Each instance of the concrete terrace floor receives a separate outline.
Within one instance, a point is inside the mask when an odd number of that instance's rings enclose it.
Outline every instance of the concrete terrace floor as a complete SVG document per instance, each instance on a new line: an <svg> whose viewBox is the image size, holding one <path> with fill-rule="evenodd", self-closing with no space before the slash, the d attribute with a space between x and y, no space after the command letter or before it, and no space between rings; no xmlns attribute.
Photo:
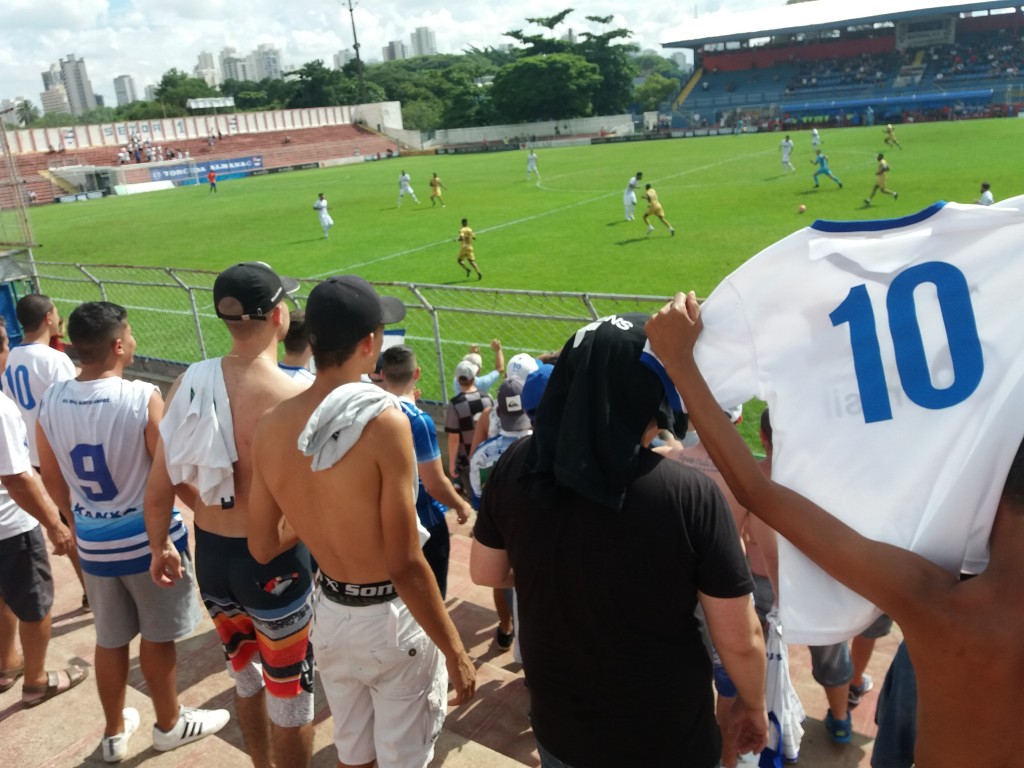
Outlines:
<svg viewBox="0 0 1024 768"><path fill-rule="evenodd" d="M507 768L539 765L528 719L529 699L521 671L511 652L501 652L493 643L496 624L490 590L471 584L468 573L471 524L458 526L449 515L453 534L447 606L478 669L477 696L470 704L450 711L431 766L435 768ZM103 727L93 675L74 690L31 710L20 707L20 683L0 697L0 763L17 768L62 768L105 765L98 749ZM809 655L805 647L790 647L791 675L808 715L799 763L803 768L859 768L868 766L875 732L873 717L877 691L900 639L898 627L892 635L879 641L869 669L877 686L853 713L854 737L850 744L839 746L830 743L822 723L827 707L824 693L811 677ZM157 753L150 744L153 713L138 664L138 639L132 645L127 704L140 710L141 726L129 745L128 757L121 765L172 768L215 765L219 768L250 766L237 723L233 720L217 735L168 753ZM179 691L183 705L233 709L232 683L225 670L222 652L211 621L206 617L194 634L179 644ZM57 593L53 613L53 633L48 655L48 669L75 662L92 668L95 639L92 614L80 611L81 591L67 558L51 558ZM317 690L313 765L320 768L336 765L331 718L323 693Z"/></svg>

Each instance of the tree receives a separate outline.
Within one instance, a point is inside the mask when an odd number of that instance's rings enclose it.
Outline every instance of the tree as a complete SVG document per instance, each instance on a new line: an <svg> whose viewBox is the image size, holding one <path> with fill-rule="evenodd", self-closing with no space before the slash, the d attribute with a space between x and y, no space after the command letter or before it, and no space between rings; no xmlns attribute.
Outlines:
<svg viewBox="0 0 1024 768"><path fill-rule="evenodd" d="M341 93L344 76L340 71L327 68L321 60L315 60L302 65L299 69L286 74L298 76L294 83L295 89L288 103L288 108L304 108L339 105L343 103Z"/></svg>
<svg viewBox="0 0 1024 768"><path fill-rule="evenodd" d="M28 127L40 119L41 114L37 107L27 100L23 100L17 106L15 112L15 116L19 123L24 127Z"/></svg>
<svg viewBox="0 0 1024 768"><path fill-rule="evenodd" d="M667 78L655 72L647 76L643 84L637 87L634 92L635 101L641 111L656 111L662 103L671 99L678 93L680 87L679 80Z"/></svg>
<svg viewBox="0 0 1024 768"><path fill-rule="evenodd" d="M637 71L631 56L638 48L631 44L617 44L612 41L628 38L632 33L626 29L616 29L602 34L581 33L583 40L578 46L578 52L589 62L598 67L602 78L601 84L593 96L593 109L596 114L613 114L623 112L631 101L632 81Z"/></svg>
<svg viewBox="0 0 1024 768"><path fill-rule="evenodd" d="M507 122L564 119L592 114L593 96L600 86L602 77L597 67L579 56L568 54L553 54L523 58L501 69L494 79L491 94L497 119Z"/></svg>
<svg viewBox="0 0 1024 768"><path fill-rule="evenodd" d="M504 34L517 40L527 46L520 56L527 57L548 54L564 53L580 56L598 68L602 81L589 100L589 106L596 114L610 114L624 111L631 100L632 80L637 72L630 55L638 50L635 45L615 42L629 38L632 34L629 29L616 29L598 34L587 32L580 33L581 42L575 43L543 36L526 34L521 30L510 30ZM563 22L573 9L569 8L553 16L525 19L550 31ZM612 16L588 16L586 20L605 25L612 21Z"/></svg>
<svg viewBox="0 0 1024 768"><path fill-rule="evenodd" d="M219 94L203 80L189 75L173 68L164 74L155 91L155 100L166 105L169 115L172 107L185 109L187 100L195 98L214 97Z"/></svg>

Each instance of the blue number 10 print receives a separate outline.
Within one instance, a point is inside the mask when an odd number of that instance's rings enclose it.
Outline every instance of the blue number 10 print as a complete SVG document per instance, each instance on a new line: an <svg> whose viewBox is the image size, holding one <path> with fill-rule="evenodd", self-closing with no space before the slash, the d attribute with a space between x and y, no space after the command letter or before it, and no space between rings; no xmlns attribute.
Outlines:
<svg viewBox="0 0 1024 768"><path fill-rule="evenodd" d="M966 400L976 389L983 375L984 363L968 285L963 273L952 265L942 262L927 262L905 270L892 281L886 297L886 306L900 384L910 400L920 406L931 409L947 408ZM869 423L893 419L873 308L865 284L852 287L846 298L829 316L834 327L849 323L850 341L865 422ZM932 284L935 288L947 339L953 370L953 381L947 388L938 389L932 384L914 297L915 288L923 284Z"/></svg>

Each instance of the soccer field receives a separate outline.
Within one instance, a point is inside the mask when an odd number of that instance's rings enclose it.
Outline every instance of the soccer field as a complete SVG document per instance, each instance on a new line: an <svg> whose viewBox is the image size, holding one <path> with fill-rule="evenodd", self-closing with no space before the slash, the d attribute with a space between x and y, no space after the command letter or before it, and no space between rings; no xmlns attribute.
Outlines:
<svg viewBox="0 0 1024 768"><path fill-rule="evenodd" d="M815 191L809 132L793 133L795 173L783 174L779 160L780 133L729 136L538 150L541 184L525 181L526 152L408 157L319 170L222 181L214 195L205 186L32 209L38 260L219 269L240 260L263 259L283 273L309 278L354 271L370 280L477 285L456 266L458 222L465 216L477 234L476 252L485 287L665 295L684 288L706 295L730 271L764 247L818 218L850 220L888 218L913 213L939 200L972 202L982 180L990 181L997 200L1024 192L1019 159L1024 120L1005 119L897 126L903 150L884 147L882 126L822 131L823 147L845 188L841 191L828 179ZM621 196L627 180L639 169L655 188L677 233L673 238L658 221L649 237L641 221L624 222ZM871 208L862 204L873 185L876 153L883 151L890 163L889 185L901 194L898 201L878 194ZM324 191L336 223L329 239L323 239L312 203ZM396 208L398 174L408 170L421 204L406 200ZM428 180L434 171L444 180L447 208L430 208Z"/></svg>
<svg viewBox="0 0 1024 768"><path fill-rule="evenodd" d="M705 297L723 277L763 248L818 218L840 220L892 218L914 213L938 200L973 202L983 181L989 181L997 200L1024 193L1019 157L1024 120L1003 119L897 126L897 136L905 149L886 149L882 126L822 131L823 147L844 190L825 178L815 191L809 131L793 133L795 173L782 174L778 133L669 140L538 150L541 184L525 181L526 152L408 157L349 166L221 181L215 194L204 186L31 209L39 260L94 264L120 264L217 270L241 260L265 260L282 273L308 279L353 271L372 281L657 296L690 289ZM129 306L143 354L187 361L195 358L194 328L177 289L132 287ZM469 343L500 337L509 353L557 348L572 330L567 323L552 324L542 338L525 336L515 317L461 315L444 325L440 346L448 376ZM639 170L657 191L676 233L673 238L659 221L649 237L641 220L624 222L622 196L627 180ZM430 351L435 346L429 318L419 310L407 316L406 329L424 364L423 391L427 399L444 399ZM464 216L477 233L475 250L484 279L466 278L456 263L456 233ZM862 203L873 187L877 152L885 152L891 166L888 183L900 199L877 195L871 207ZM226 333L206 303L200 317L211 355L227 347ZM336 225L325 241L312 203L324 191ZM750 403L741 430L752 447L758 447L757 418L763 405ZM399 171L408 170L421 204L408 199L396 207ZM447 207L430 207L428 180L435 171L444 182ZM516 303L485 294L471 305L515 313ZM82 298L100 298L84 284ZM449 292L444 301L458 303L463 299ZM61 296L76 297L65 282Z"/></svg>

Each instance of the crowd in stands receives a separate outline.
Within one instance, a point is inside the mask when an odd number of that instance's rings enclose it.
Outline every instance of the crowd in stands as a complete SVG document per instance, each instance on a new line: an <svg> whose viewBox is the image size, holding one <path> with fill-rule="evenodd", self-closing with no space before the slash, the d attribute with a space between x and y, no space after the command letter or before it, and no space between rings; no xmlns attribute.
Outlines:
<svg viewBox="0 0 1024 768"><path fill-rule="evenodd" d="M965 42L944 46L933 46L928 52L929 71L936 83L943 83L960 80L979 79L1015 78L1024 70L1024 35L1017 37L1005 30L993 36L980 36Z"/></svg>
<svg viewBox="0 0 1024 768"><path fill-rule="evenodd" d="M863 54L857 59L833 58L799 62L796 74L788 81L785 92L788 95L806 89L877 85L885 83L895 69L908 56L898 52L890 54Z"/></svg>
<svg viewBox="0 0 1024 768"><path fill-rule="evenodd" d="M147 163L186 159L190 159L190 151L169 147L165 148L161 145L155 144L148 139L144 139L138 134L133 134L127 143L120 148L117 157L118 164L125 165L133 162L138 163Z"/></svg>

